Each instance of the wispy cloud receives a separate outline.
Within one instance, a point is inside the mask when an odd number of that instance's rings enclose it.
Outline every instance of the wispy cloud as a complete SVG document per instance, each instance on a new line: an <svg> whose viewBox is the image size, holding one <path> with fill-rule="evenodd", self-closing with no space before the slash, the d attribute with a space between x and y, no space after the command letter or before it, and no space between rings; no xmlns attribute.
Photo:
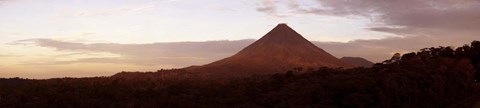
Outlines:
<svg viewBox="0 0 480 108"><path fill-rule="evenodd" d="M265 13L270 16L283 18L284 17L289 17L294 16L295 13L289 12L283 12L281 7L278 5L282 3L282 1L272 0L261 0L261 1L256 8L256 12L257 11L264 13ZM299 5L297 0L288 0L288 7L293 8L297 8L301 5Z"/></svg>
<svg viewBox="0 0 480 108"><path fill-rule="evenodd" d="M12 0L0 0L0 4L2 4L10 2Z"/></svg>
<svg viewBox="0 0 480 108"><path fill-rule="evenodd" d="M84 58L76 60L66 61L37 62L31 63L23 63L26 64L36 64L34 65L45 64L49 65L58 64L85 63L125 63L148 66L159 65L169 65L177 67L192 65L200 65L229 56L240 50L240 49L253 42L253 40L225 41L188 42L153 43L149 44L127 44L105 43L86 44L82 43L68 42L49 39L30 39L28 40L22 40L14 42L15 45L32 45L44 47L53 48L59 51L76 51L80 53L101 52L111 53L120 55L120 57L108 57L100 58L96 57L88 58Z"/></svg>
<svg viewBox="0 0 480 108"><path fill-rule="evenodd" d="M156 5L152 3L145 3L147 4L135 5L120 6L110 7L106 7L88 8L84 9L68 8L61 10L55 15L53 16L62 18L64 17L68 18L73 17L81 17L90 18L103 17L112 16L125 15L136 14L152 10L154 10L155 7L156 9Z"/></svg>
<svg viewBox="0 0 480 108"><path fill-rule="evenodd" d="M0 57L8 57L13 55L0 54Z"/></svg>
<svg viewBox="0 0 480 108"><path fill-rule="evenodd" d="M130 13L135 13L144 11L149 10L155 7L155 5L146 5L142 6L135 6L125 7L111 8L101 9L97 9L86 11L81 12L77 13L78 16L87 17L92 17L107 16L119 14Z"/></svg>
<svg viewBox="0 0 480 108"><path fill-rule="evenodd" d="M161 43L139 44L127 44L105 43L99 43L89 44L70 42L61 41L49 39L30 39L17 41L13 44L20 45L32 45L51 48L61 51L78 52L59 56L71 56L80 54L97 53L101 52L108 53L117 54L120 56L112 57L101 57L95 56L73 60L61 61L56 60L48 61L25 62L22 64L33 65L55 65L79 63L109 63L113 64L124 63L145 66L167 65L177 67L183 67L193 65L200 65L212 62L232 55L241 50L241 49L254 42L254 40L220 41L190 42L177 42ZM427 47L432 44L449 46L450 45L461 45L470 41L467 41L448 44L443 43L437 39L430 37L390 37L390 38L375 40L357 40L344 43L340 42L313 42L314 44L339 58L345 56L363 57L375 62L379 62L384 60L390 58L393 53L398 52L402 52L415 51Z"/></svg>
<svg viewBox="0 0 480 108"><path fill-rule="evenodd" d="M0 54L0 57L22 57L20 55L6 54Z"/></svg>
<svg viewBox="0 0 480 108"><path fill-rule="evenodd" d="M17 1L21 1L19 0L0 0L0 8L2 5L6 5L5 4Z"/></svg>
<svg viewBox="0 0 480 108"><path fill-rule="evenodd" d="M271 14L275 13L277 12L277 8L276 3L272 0L261 0L261 2L260 6L256 8L257 11L266 13Z"/></svg>
<svg viewBox="0 0 480 108"><path fill-rule="evenodd" d="M8 1L6 0L0 0L0 5L6 3Z"/></svg>
<svg viewBox="0 0 480 108"><path fill-rule="evenodd" d="M319 4L315 7L309 6L309 7L301 5L295 0L285 0L289 2L263 2L265 10L272 10L270 11L258 10L259 12L263 12L270 15L274 15L275 13L279 13L275 7L281 3L286 3L289 7L289 11L299 14L311 14L337 16L360 16L372 19L372 28L384 27L383 28L389 27L390 30L384 31L382 32L391 32L391 29L398 29L408 28L409 30L418 29L437 29L453 31L478 31L480 28L480 13L476 11L480 10L480 1L476 0L403 0L399 1L393 0L314 0ZM408 33L411 31L404 31L404 33ZM376 29L377 32L382 30ZM395 33L400 32L396 30Z"/></svg>
<svg viewBox="0 0 480 108"><path fill-rule="evenodd" d="M383 1L360 0L352 1L341 1L317 0L322 4L331 8L329 9L322 9L339 15L359 15L373 18L374 22L382 24L385 26L398 26L412 28L426 28L431 29L454 30L458 30L475 31L480 29L480 13L476 11L480 10L480 1L476 0L421 0ZM316 11L314 10L310 12L317 14L325 14L324 11ZM322 10L321 8L316 10Z"/></svg>

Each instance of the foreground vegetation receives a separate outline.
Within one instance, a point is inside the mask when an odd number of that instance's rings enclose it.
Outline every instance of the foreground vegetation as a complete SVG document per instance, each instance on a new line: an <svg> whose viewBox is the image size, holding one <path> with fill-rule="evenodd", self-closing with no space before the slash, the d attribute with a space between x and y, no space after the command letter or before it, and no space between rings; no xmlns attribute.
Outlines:
<svg viewBox="0 0 480 108"><path fill-rule="evenodd" d="M240 78L209 79L186 74L179 74L164 76L166 72L176 72L185 73L181 70L167 70L130 77L65 78L42 80L33 80L16 78L0 79L0 107L139 107L249 107L331 107L335 108L354 107L453 107L471 107L480 97L478 82L479 80L480 41L475 41L470 44L455 49L450 47L427 48L415 53L410 53L395 57L371 68L339 69L326 68L310 69L296 69L288 72L271 75L263 75Z"/></svg>

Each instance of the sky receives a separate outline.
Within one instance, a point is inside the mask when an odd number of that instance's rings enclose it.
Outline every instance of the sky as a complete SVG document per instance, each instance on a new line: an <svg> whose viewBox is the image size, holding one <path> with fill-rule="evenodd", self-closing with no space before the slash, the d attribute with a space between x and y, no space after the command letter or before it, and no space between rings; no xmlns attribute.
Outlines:
<svg viewBox="0 0 480 108"><path fill-rule="evenodd" d="M279 23L286 23L314 44L339 58L345 56L362 57L374 62L380 62L389 58L395 53L405 53L419 50L426 47L447 46L461 46L475 40L480 40L480 0L474 0L234 0L99 0L0 0L0 77L46 78L108 76L121 71L154 71L158 69L178 68L209 63L230 56L261 37Z"/></svg>

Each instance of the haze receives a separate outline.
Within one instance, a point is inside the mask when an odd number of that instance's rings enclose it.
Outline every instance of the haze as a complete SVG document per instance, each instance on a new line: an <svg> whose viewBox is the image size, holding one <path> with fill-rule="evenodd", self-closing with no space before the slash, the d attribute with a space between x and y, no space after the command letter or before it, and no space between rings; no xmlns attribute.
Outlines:
<svg viewBox="0 0 480 108"><path fill-rule="evenodd" d="M0 0L0 77L52 78L57 77L72 77L107 76L122 71L152 71L163 68L178 68L193 65L200 65L230 56L261 37L278 23L287 23L306 38L338 58L345 56L362 57L375 62L380 62L391 57L396 52L402 53L412 51L416 51L427 46L461 46L465 43L480 39L480 1L476 0L404 0L400 1L392 0L348 0L344 1L334 0L240 0L233 1L219 0L108 0L98 1L94 0Z"/></svg>

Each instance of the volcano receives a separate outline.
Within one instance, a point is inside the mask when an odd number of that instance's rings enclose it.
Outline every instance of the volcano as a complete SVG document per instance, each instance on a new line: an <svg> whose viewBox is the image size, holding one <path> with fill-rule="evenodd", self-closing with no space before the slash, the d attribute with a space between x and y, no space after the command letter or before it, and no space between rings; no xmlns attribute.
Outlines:
<svg viewBox="0 0 480 108"><path fill-rule="evenodd" d="M294 68L302 67L304 69L315 69L321 67L327 67L338 68L340 67L349 68L354 66L344 62L333 56L327 52L313 44L287 25L282 23L278 25L260 39L243 49L235 55L206 65L186 68L188 71L199 72L215 76L242 76L258 74L262 74L283 73L293 69Z"/></svg>

